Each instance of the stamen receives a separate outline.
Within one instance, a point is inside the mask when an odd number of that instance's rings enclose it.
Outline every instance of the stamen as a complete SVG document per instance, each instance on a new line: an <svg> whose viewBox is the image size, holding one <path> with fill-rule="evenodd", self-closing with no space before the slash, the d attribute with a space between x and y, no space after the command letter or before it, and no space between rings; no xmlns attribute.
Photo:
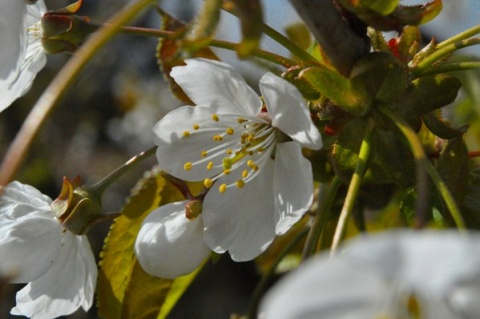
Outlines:
<svg viewBox="0 0 480 319"><path fill-rule="evenodd" d="M198 124L194 124L193 127L194 130L198 130L200 127Z"/></svg>
<svg viewBox="0 0 480 319"><path fill-rule="evenodd" d="M183 134L184 137L188 137L190 134L190 132L188 131L184 131Z"/></svg>
<svg viewBox="0 0 480 319"><path fill-rule="evenodd" d="M213 182L210 178L206 178L204 181L204 185L206 188L210 188L213 184Z"/></svg>
<svg viewBox="0 0 480 319"><path fill-rule="evenodd" d="M212 169L214 164L213 163L211 160L207 165L206 169L207 167L207 170L211 170Z"/></svg>
<svg viewBox="0 0 480 319"><path fill-rule="evenodd" d="M211 119L217 122L219 121L219 118L217 114L212 114L211 118L213 118Z"/></svg>
<svg viewBox="0 0 480 319"><path fill-rule="evenodd" d="M241 189L242 188L245 186L245 182L242 180L238 180L236 183L237 188Z"/></svg>
<svg viewBox="0 0 480 319"><path fill-rule="evenodd" d="M238 117L237 120L238 123L241 124L247 121L249 121L241 117Z"/></svg>
<svg viewBox="0 0 480 319"><path fill-rule="evenodd" d="M242 173L242 177L245 178L248 176L248 171L246 170L245 169Z"/></svg>
<svg viewBox="0 0 480 319"><path fill-rule="evenodd" d="M233 153L232 149L227 149L226 153L229 155L233 154Z"/></svg>
<svg viewBox="0 0 480 319"><path fill-rule="evenodd" d="M220 135L214 135L213 138L214 141L222 141L223 139L224 138Z"/></svg>
<svg viewBox="0 0 480 319"><path fill-rule="evenodd" d="M229 135L233 135L234 133L234 129L229 127L229 128L226 129L226 133Z"/></svg>
<svg viewBox="0 0 480 319"><path fill-rule="evenodd" d="M224 169L223 173L226 175L230 174L231 170L229 169Z"/></svg>
<svg viewBox="0 0 480 319"><path fill-rule="evenodd" d="M186 162L184 165L184 170L188 171L191 170L192 166L192 163L190 162Z"/></svg>
<svg viewBox="0 0 480 319"><path fill-rule="evenodd" d="M202 151L201 153L201 157L206 157L208 154L208 152L206 151Z"/></svg>
<svg viewBox="0 0 480 319"><path fill-rule="evenodd" d="M224 193L226 191L227 187L227 186L226 184L222 184L221 186L220 184L219 191L220 193Z"/></svg>

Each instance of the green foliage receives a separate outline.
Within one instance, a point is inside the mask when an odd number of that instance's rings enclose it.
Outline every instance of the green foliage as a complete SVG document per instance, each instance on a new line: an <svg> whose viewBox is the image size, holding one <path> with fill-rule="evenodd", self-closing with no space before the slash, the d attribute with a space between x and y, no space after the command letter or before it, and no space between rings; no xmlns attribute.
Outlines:
<svg viewBox="0 0 480 319"><path fill-rule="evenodd" d="M134 243L144 218L154 209L165 204L183 199L179 191L162 177L157 170L153 170L137 184L126 204L122 209L122 214L115 221L105 242L101 256L100 269L97 290L97 300L99 315L104 319L139 318L165 318L179 297L188 286L197 273L174 280L153 277L145 273L136 260L134 250Z"/></svg>

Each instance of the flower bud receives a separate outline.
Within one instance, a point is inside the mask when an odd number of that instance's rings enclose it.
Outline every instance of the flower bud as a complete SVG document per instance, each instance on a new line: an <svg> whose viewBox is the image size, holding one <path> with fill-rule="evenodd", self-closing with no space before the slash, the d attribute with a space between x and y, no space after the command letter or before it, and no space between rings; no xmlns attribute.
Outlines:
<svg viewBox="0 0 480 319"><path fill-rule="evenodd" d="M68 52L74 52L81 44L84 40L86 36L96 30L96 27L89 24L89 18L75 15L74 13L80 8L82 1L77 1L77 2L62 9L55 11L49 11L42 17L41 22L43 35L42 38L42 44L46 52L53 54L67 51Z"/></svg>
<svg viewBox="0 0 480 319"><path fill-rule="evenodd" d="M59 196L52 204L51 208L60 223L68 230L73 233L78 235L85 234L89 226L101 215L101 196L94 191L84 186L80 186L80 179L78 176L71 180L64 177L62 189Z"/></svg>

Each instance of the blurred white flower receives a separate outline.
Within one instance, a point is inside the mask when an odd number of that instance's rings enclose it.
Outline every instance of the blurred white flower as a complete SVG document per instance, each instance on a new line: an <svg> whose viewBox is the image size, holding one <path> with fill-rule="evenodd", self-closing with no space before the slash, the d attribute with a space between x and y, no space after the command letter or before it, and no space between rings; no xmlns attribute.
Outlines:
<svg viewBox="0 0 480 319"><path fill-rule="evenodd" d="M47 11L43 0L39 0L34 4L29 4L24 0L10 1L12 0L0 0L0 62L0 104L0 113L18 98L25 94L31 87L33 81L36 75L46 64L46 55L41 44L42 31L40 23L43 14Z"/></svg>
<svg viewBox="0 0 480 319"><path fill-rule="evenodd" d="M50 207L52 200L33 187L17 182L13 182L1 189L0 204L0 257L0 273L9 277L15 283L29 283L18 292L16 298L16 306L10 312L15 315L22 315L35 319L46 319L71 314L81 306L87 311L92 305L97 275L97 268L94 257L86 236L77 236L65 230L56 219Z"/></svg>
<svg viewBox="0 0 480 319"><path fill-rule="evenodd" d="M184 201L168 204L155 210L147 216L143 223L135 244L135 251L139 262L143 269L151 275L163 278L173 279L180 276L189 274L197 268L210 254L210 250L203 240L203 224L201 218L188 219L186 216L185 205L188 201Z"/></svg>
<svg viewBox="0 0 480 319"><path fill-rule="evenodd" d="M313 258L283 279L266 295L261 307L262 319L269 319L375 319L471 319L480 318L480 239L480 235L473 233L462 234L454 231L396 231L361 237L348 243L339 255L332 258L326 253Z"/></svg>
<svg viewBox="0 0 480 319"><path fill-rule="evenodd" d="M158 145L157 156L160 166L171 175L187 181L202 181L209 190L204 200L202 217L204 226L204 240L211 249L218 253L229 252L234 261L244 261L253 259L265 250L276 235L284 234L308 209L313 199L313 181L311 163L302 156L301 147L318 150L322 145L320 133L312 122L308 108L300 92L293 85L271 73L266 73L261 79L259 85L263 100L231 66L220 62L202 59L186 60L187 65L173 68L171 75L197 106L183 106L168 113L154 128L154 141Z"/></svg>

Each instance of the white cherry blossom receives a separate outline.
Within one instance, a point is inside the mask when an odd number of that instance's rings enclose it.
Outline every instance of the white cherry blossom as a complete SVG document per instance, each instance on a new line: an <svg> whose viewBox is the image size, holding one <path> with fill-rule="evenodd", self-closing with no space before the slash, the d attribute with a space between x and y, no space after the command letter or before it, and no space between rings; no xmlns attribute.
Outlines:
<svg viewBox="0 0 480 319"><path fill-rule="evenodd" d="M24 0L13 1L9 0L0 0L0 59L3 63L0 63L0 111L2 111L17 99L23 95L29 90L36 75L46 65L46 55L43 49L41 41L42 32L40 22L43 14L47 11L43 0L39 0L34 4L29 4Z"/></svg>
<svg viewBox="0 0 480 319"><path fill-rule="evenodd" d="M163 278L173 279L180 276L189 274L197 268L210 254L210 250L203 240L203 224L201 218L196 218L191 220L186 217L185 206L188 201L184 201L168 204L155 210L147 216L143 223L135 244L135 251L139 262L143 269L151 275Z"/></svg>
<svg viewBox="0 0 480 319"><path fill-rule="evenodd" d="M218 253L229 252L234 261L244 261L253 259L265 250L276 235L284 234L308 209L313 199L313 185L311 164L302 155L301 147L317 150L322 146L320 133L313 123L305 101L296 87L272 73L267 73L261 78L259 86L262 99L254 91L232 67L220 62L202 59L188 59L186 65L173 68L171 75L196 105L181 107L168 113L154 128L154 140L158 146L157 157L161 167L171 175L189 181L202 181L209 190L204 200L202 217L204 228L204 240L211 249Z"/></svg>
<svg viewBox="0 0 480 319"><path fill-rule="evenodd" d="M429 319L469 319L480 318L480 237L478 233L463 234L452 231L394 231L378 235L364 236L347 244L341 254L332 258L328 253L313 258L280 281L265 297L261 307L261 319L352 319L401 319L406 318Z"/></svg>
<svg viewBox="0 0 480 319"><path fill-rule="evenodd" d="M10 278L13 283L29 283L18 292L16 298L16 306L10 312L15 315L21 315L36 319L43 319L54 318L72 313L80 307L87 310L92 306L97 274L97 268L94 257L86 236L78 236L66 231L56 219L50 207L52 200L33 187L17 182L13 182L1 189L0 204L0 274Z"/></svg>

